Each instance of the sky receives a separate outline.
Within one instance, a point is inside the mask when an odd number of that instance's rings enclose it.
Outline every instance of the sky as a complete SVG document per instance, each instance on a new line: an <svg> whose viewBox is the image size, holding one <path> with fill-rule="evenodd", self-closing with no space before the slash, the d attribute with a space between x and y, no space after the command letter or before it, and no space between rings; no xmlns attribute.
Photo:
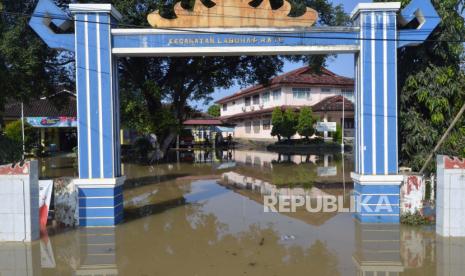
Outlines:
<svg viewBox="0 0 465 276"><path fill-rule="evenodd" d="M332 59L328 63L328 69L340 75L353 78L354 74L354 58L353 54L342 54ZM215 101L232 94L236 92L241 89L239 86L234 86L228 89L218 89L212 94L213 100L209 105L205 105L202 103L193 103L197 108L201 110L206 111L211 104ZM332 0L333 4L343 4L346 13L350 14L358 3L365 2L372 2L368 0ZM301 63L294 63L286 62L282 73L284 73L300 67L304 65Z"/></svg>

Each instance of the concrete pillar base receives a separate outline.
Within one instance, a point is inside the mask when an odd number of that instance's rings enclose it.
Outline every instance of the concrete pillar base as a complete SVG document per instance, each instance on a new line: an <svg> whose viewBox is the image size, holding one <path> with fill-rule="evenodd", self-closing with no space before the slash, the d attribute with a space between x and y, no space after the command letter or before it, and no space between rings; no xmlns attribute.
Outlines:
<svg viewBox="0 0 465 276"><path fill-rule="evenodd" d="M377 176L361 175L352 173L352 178L354 181L354 191L356 211L355 218L362 223L373 223L396 224L400 224L400 186L403 180L403 175L389 175Z"/></svg>
<svg viewBox="0 0 465 276"><path fill-rule="evenodd" d="M77 187L79 202L79 226L84 227L97 227L114 226L120 223L123 218L123 199L122 186L125 180L125 176L120 178L104 179L75 179L74 182Z"/></svg>

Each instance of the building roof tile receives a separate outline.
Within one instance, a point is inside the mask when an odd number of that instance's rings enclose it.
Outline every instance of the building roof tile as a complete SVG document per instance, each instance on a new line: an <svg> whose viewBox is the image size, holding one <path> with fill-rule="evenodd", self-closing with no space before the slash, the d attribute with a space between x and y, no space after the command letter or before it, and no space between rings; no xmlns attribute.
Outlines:
<svg viewBox="0 0 465 276"><path fill-rule="evenodd" d="M354 88L354 79L349 78L338 75L323 67L319 73L318 73L306 65L305 67L300 68L278 76L270 80L269 85L257 85L249 87L234 94L223 98L217 101L216 103L221 104L249 95L260 92L266 89L275 88L286 85L321 86L341 87Z"/></svg>
<svg viewBox="0 0 465 276"><path fill-rule="evenodd" d="M58 95L50 98L46 98L32 101L24 104L24 117L77 117L76 101L76 97L72 94L66 93L66 96L60 96L58 99ZM21 102L13 102L5 105L4 118L21 118Z"/></svg>

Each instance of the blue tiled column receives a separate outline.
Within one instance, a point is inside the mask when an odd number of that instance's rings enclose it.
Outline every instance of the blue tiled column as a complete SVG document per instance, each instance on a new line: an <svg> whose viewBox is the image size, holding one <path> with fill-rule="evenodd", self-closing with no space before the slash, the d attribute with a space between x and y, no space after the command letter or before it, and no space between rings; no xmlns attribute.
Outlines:
<svg viewBox="0 0 465 276"><path fill-rule="evenodd" d="M112 38L111 31L112 27L122 16L109 4L70 4L70 11L74 14L75 24L76 89L77 93L79 179L74 182L78 185L79 200L79 220L81 226L112 226L121 221L123 208L121 186L125 180L121 176L119 125L119 104L117 66L116 58L112 54Z"/></svg>
<svg viewBox="0 0 465 276"><path fill-rule="evenodd" d="M122 185L124 182L124 178L115 178L117 179L89 180L76 179L75 183L78 187L79 211L79 225L85 227L113 226L121 222L123 218L123 200Z"/></svg>
<svg viewBox="0 0 465 276"><path fill-rule="evenodd" d="M399 223L399 205L400 185L403 179L398 174L397 83L397 13L400 8L400 3L366 3L358 5L353 14L353 19L360 28L360 51L356 56L356 129L355 152L356 167L353 177L355 184L355 196L357 196L359 207L356 216L361 222L380 223ZM381 202L386 202L387 198L391 207L390 212L385 209L374 211L368 206L375 206Z"/></svg>

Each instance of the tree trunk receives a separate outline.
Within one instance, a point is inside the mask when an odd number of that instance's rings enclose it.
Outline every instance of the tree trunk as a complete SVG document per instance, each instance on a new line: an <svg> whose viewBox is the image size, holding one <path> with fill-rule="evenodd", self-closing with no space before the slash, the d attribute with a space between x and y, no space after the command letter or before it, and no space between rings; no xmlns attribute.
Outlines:
<svg viewBox="0 0 465 276"><path fill-rule="evenodd" d="M170 146L174 140L177 136L178 135L177 131L172 130L166 137L165 136L162 142L161 140L160 146L160 150L163 154L163 156L166 156L166 154Z"/></svg>

